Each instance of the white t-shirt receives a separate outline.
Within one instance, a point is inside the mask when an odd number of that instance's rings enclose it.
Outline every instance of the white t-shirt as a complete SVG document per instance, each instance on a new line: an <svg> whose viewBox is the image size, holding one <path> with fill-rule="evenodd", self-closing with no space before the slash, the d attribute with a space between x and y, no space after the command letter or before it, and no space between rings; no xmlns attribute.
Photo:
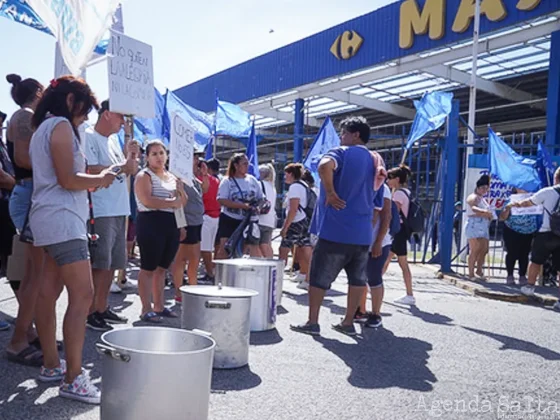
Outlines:
<svg viewBox="0 0 560 420"><path fill-rule="evenodd" d="M376 223L373 227L373 235L372 246L377 238L381 225L381 218L379 215L376 219ZM383 185L384 191L383 196L384 200L392 200L392 195L389 187L385 184ZM382 244L382 248L392 244L392 238L388 231L383 239ZM382 210L382 208L377 208L374 210L378 211Z"/></svg>
<svg viewBox="0 0 560 420"><path fill-rule="evenodd" d="M260 183L262 187L264 184L264 194L266 198L271 204L271 208L268 214L259 216L259 225L272 228L276 228L276 213L275 208L277 192L274 186L271 182L267 181L261 181Z"/></svg>
<svg viewBox="0 0 560 420"><path fill-rule="evenodd" d="M293 222L294 223L300 222L306 218L306 213L300 208L306 208L307 204L307 188L302 185L295 182L290 185L287 195L286 200L287 203L286 208L286 217L290 210L290 200L296 198L300 200L298 210L294 219Z"/></svg>
<svg viewBox="0 0 560 420"><path fill-rule="evenodd" d="M219 187L217 198L219 200L223 199L241 203L242 202L247 203L251 201L263 199L263 194L262 187L257 179L251 175L246 175L244 179L238 178L230 179L232 178L227 177L222 180ZM246 214L246 211L241 209L233 209L222 206L222 212L232 218L239 220L243 220Z"/></svg>
<svg viewBox="0 0 560 420"><path fill-rule="evenodd" d="M408 217L409 210L410 204L410 200L406 193L410 196L411 192L407 189L402 189L394 192L392 199L397 203L401 204L401 210L404 216ZM400 220L403 222L405 221Z"/></svg>
<svg viewBox="0 0 560 420"><path fill-rule="evenodd" d="M557 191L560 187L557 186L545 188L541 190L532 196L531 201L536 205L542 205L545 210L543 216L543 223L539 232L543 233L551 231L550 224L550 218L548 212L553 213L555 210L560 198L560 195Z"/></svg>
<svg viewBox="0 0 560 420"><path fill-rule="evenodd" d="M130 216L130 197L125 175L121 173L108 188L100 189L92 193L93 210L94 218L105 217ZM116 135L112 135L107 138L96 132L93 127L88 127L85 131L85 153L87 160L87 165L92 166L99 165L107 167L116 164L120 164L124 163L126 159L122 151L119 140Z"/></svg>

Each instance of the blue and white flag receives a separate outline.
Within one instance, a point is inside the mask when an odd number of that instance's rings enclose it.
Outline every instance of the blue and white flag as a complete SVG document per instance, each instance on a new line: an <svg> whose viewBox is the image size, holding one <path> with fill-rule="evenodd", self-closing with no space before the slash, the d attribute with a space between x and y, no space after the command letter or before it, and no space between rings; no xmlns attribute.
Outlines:
<svg viewBox="0 0 560 420"><path fill-rule="evenodd" d="M214 141L214 137L211 137L209 143L206 145L205 150L205 160L207 161L213 158L213 150L214 144L213 146Z"/></svg>
<svg viewBox="0 0 560 420"><path fill-rule="evenodd" d="M196 130L195 133L195 142L198 147L205 147L210 141L212 137L213 121L208 115L184 103L172 92L167 90L165 97L166 99L166 105L163 117L163 125L164 137L169 140L170 136L171 122L171 114L174 113L178 114L183 120Z"/></svg>
<svg viewBox="0 0 560 420"><path fill-rule="evenodd" d="M545 188L554 185L554 179L555 167L548 151L541 141L538 143L537 162L537 171L541 184L541 188Z"/></svg>
<svg viewBox="0 0 560 420"><path fill-rule="evenodd" d="M217 107L215 125L216 135L225 135L238 138L243 137L249 137L252 126L251 118L250 114L238 106L234 104L218 100L217 101Z"/></svg>
<svg viewBox="0 0 560 420"><path fill-rule="evenodd" d="M518 154L511 148L489 127L489 142L488 163L490 175L495 176L507 185L530 192L535 192L539 190L540 186L540 181L535 166L535 161L524 157Z"/></svg>
<svg viewBox="0 0 560 420"><path fill-rule="evenodd" d="M340 146L340 138L330 118L327 117L306 156L303 162L304 167L308 169L313 175L317 183L319 181L318 170L318 166L323 155L333 148Z"/></svg>
<svg viewBox="0 0 560 420"><path fill-rule="evenodd" d="M415 142L419 140L430 132L439 129L445 123L447 118L452 111L453 93L435 91L424 94L420 101L413 101L417 111L407 142L406 149L411 149Z"/></svg>
<svg viewBox="0 0 560 420"><path fill-rule="evenodd" d="M62 56L67 67L75 75L80 75L92 56L96 47L111 26L114 14L121 0L98 0L94 1L74 0L59 0L55 1L33 0L25 0L36 15L55 37L59 43Z"/></svg>
<svg viewBox="0 0 560 420"><path fill-rule="evenodd" d="M249 165L248 173L252 175L258 179L260 179L259 165L258 161L257 140L255 132L255 128L253 123L250 134L248 142L246 154L247 154Z"/></svg>

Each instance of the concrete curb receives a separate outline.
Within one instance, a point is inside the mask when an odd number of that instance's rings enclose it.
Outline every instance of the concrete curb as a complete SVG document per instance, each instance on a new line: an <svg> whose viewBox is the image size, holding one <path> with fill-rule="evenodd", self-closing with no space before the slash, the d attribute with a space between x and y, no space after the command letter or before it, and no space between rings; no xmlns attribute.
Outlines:
<svg viewBox="0 0 560 420"><path fill-rule="evenodd" d="M537 294L532 297L526 296L520 293L506 293L489 289L483 284L477 284L467 280L463 276L451 274L444 274L439 271L437 267L426 265L421 266L431 269L436 274L437 278L469 292L476 296L479 296L488 299L507 302L543 306L551 306L558 302L558 299L547 295Z"/></svg>

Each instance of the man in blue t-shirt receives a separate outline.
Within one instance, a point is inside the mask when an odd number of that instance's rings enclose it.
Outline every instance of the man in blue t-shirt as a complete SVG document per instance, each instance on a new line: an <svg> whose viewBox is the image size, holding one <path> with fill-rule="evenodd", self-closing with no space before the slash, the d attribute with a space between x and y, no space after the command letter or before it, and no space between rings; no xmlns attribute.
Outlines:
<svg viewBox="0 0 560 420"><path fill-rule="evenodd" d="M300 325L292 325L291 330L317 336L320 332L318 321L319 311L326 292L342 270L346 271L349 285L348 298L348 305L345 318L340 324L333 325L333 329L348 335L356 335L353 320L367 283L366 269L368 258L368 249L372 242L373 228L374 201L377 194L374 188L374 183L380 172L374 161L374 155L366 147L370 134L370 129L364 117L351 117L341 122L341 147L334 148L323 156L318 169L321 180L321 187L317 205L309 231L319 237L313 252L309 276L309 318L307 323Z"/></svg>

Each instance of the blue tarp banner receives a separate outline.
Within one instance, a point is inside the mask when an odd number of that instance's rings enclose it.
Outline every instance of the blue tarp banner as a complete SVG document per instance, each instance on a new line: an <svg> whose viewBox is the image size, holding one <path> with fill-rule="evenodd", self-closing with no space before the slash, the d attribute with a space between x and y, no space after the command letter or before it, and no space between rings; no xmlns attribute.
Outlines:
<svg viewBox="0 0 560 420"><path fill-rule="evenodd" d="M308 169L313 175L317 183L319 181L318 170L318 166L323 155L333 148L340 146L340 138L330 118L328 116L324 122L309 151L303 162L304 167Z"/></svg>
<svg viewBox="0 0 560 420"><path fill-rule="evenodd" d="M238 106L224 101L217 100L217 109L215 122L216 126L216 135L225 135L238 138L249 137L252 125L250 114L245 111Z"/></svg>
<svg viewBox="0 0 560 420"><path fill-rule="evenodd" d="M554 177L555 167L551 158L551 157L546 148L541 142L538 143L537 162L537 171L539 179L541 183L541 187L544 188L554 185Z"/></svg>
<svg viewBox="0 0 560 420"><path fill-rule="evenodd" d="M44 22L28 4L23 0L4 0L0 2L0 16L33 28L53 36L52 31L48 28ZM100 41L95 49L95 53L105 56L107 49L110 37L110 33L108 31Z"/></svg>
<svg viewBox="0 0 560 420"><path fill-rule="evenodd" d="M171 114L174 113L178 114L181 118L195 129L195 142L198 147L203 148L209 143L212 136L213 121L208 115L184 103L172 92L167 90L165 97L166 99L166 108L163 117L163 127L164 137L168 139L170 138L170 128Z"/></svg>
<svg viewBox="0 0 560 420"><path fill-rule="evenodd" d="M535 192L539 190L540 186L540 182L535 165L535 161L524 157L518 154L512 149L489 127L489 145L488 164L490 175L495 176L507 185L530 192Z"/></svg>
<svg viewBox="0 0 560 420"><path fill-rule="evenodd" d="M253 123L251 130L248 142L247 149L246 153L249 161L249 168L248 173L252 175L258 179L260 179L259 165L258 160L257 141L254 124Z"/></svg>
<svg viewBox="0 0 560 420"><path fill-rule="evenodd" d="M453 94L446 92L435 92L425 93L420 101L413 101L417 111L405 149L410 149L414 144L428 133L438 129L444 124L452 109Z"/></svg>

